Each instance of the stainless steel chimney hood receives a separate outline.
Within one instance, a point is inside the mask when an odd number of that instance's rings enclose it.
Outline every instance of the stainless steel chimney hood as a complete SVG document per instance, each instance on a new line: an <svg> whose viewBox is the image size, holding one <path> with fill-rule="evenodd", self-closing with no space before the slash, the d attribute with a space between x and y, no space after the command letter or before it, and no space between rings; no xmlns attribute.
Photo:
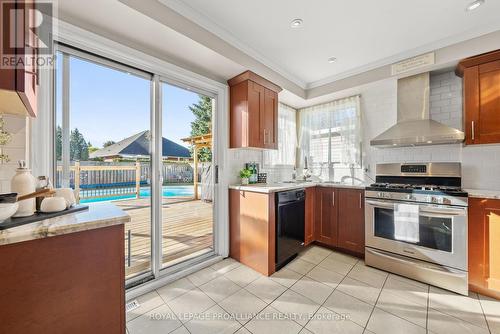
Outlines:
<svg viewBox="0 0 500 334"><path fill-rule="evenodd" d="M459 130L445 125L429 118L430 75L428 72L398 80L398 88L397 97L398 101L397 110L397 124L393 126L381 134L370 141L371 146L384 147L412 146L423 145L451 144L463 142L465 137L463 132Z"/></svg>

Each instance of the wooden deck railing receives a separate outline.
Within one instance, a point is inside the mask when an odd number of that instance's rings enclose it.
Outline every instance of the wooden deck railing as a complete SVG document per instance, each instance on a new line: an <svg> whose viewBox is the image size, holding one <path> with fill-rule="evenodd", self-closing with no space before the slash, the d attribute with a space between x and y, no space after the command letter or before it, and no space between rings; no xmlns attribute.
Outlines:
<svg viewBox="0 0 500 334"><path fill-rule="evenodd" d="M77 161L74 165L69 168L72 175L73 183L77 202L79 203L81 199L95 199L108 198L118 196L127 196L134 195L140 199L141 177L141 163L136 161L135 165L123 166L118 165L112 166L88 166L82 165ZM57 166L57 172L62 171L62 166Z"/></svg>

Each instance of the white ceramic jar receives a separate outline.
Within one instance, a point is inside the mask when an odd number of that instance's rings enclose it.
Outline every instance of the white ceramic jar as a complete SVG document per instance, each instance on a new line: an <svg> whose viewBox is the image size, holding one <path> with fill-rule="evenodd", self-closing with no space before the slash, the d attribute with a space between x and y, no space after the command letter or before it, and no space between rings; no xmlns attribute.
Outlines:
<svg viewBox="0 0 500 334"><path fill-rule="evenodd" d="M30 169L27 168L25 161L21 160L19 162L19 166L16 171L16 175L12 178L11 183L11 191L16 193L20 196L28 194L35 192L36 188L37 182L36 178L32 175ZM13 217L24 217L34 215L36 207L35 202L35 198L27 199L28 200L19 201L19 206L16 212Z"/></svg>

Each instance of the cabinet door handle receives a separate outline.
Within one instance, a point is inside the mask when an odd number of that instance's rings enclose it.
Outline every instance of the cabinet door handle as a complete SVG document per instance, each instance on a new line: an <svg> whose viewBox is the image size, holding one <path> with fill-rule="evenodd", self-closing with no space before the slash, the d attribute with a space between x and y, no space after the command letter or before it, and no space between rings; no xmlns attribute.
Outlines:
<svg viewBox="0 0 500 334"><path fill-rule="evenodd" d="M362 195L360 192L359 197L359 207L361 210L362 206Z"/></svg>
<svg viewBox="0 0 500 334"><path fill-rule="evenodd" d="M474 140L475 140L475 123L473 120L471 123L471 139Z"/></svg>
<svg viewBox="0 0 500 334"><path fill-rule="evenodd" d="M264 129L264 143L266 146L267 142L267 131L268 130Z"/></svg>
<svg viewBox="0 0 500 334"><path fill-rule="evenodd" d="M333 192L332 195L332 205L334 208L335 204L335 192Z"/></svg>

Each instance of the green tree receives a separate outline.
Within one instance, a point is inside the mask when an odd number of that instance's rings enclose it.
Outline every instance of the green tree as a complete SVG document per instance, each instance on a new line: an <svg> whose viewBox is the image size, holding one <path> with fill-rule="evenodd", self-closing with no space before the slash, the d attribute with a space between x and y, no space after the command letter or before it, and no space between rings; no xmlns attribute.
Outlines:
<svg viewBox="0 0 500 334"><path fill-rule="evenodd" d="M70 132L70 159L74 161L77 160L82 161L86 161L89 157L88 146L87 142L79 130L76 128Z"/></svg>
<svg viewBox="0 0 500 334"><path fill-rule="evenodd" d="M115 141L109 140L103 143L103 148L110 146L116 143Z"/></svg>
<svg viewBox="0 0 500 334"><path fill-rule="evenodd" d="M57 161L60 161L62 158L62 130L61 126L58 125L56 129L56 139L55 137L56 145L56 157Z"/></svg>
<svg viewBox="0 0 500 334"><path fill-rule="evenodd" d="M195 120L191 124L191 136L197 136L206 134L211 133L212 107L212 99L203 95L199 95L199 101L191 106L189 108L195 117ZM198 159L203 162L207 161L211 161L211 157L212 153L210 148L203 148L199 150Z"/></svg>

